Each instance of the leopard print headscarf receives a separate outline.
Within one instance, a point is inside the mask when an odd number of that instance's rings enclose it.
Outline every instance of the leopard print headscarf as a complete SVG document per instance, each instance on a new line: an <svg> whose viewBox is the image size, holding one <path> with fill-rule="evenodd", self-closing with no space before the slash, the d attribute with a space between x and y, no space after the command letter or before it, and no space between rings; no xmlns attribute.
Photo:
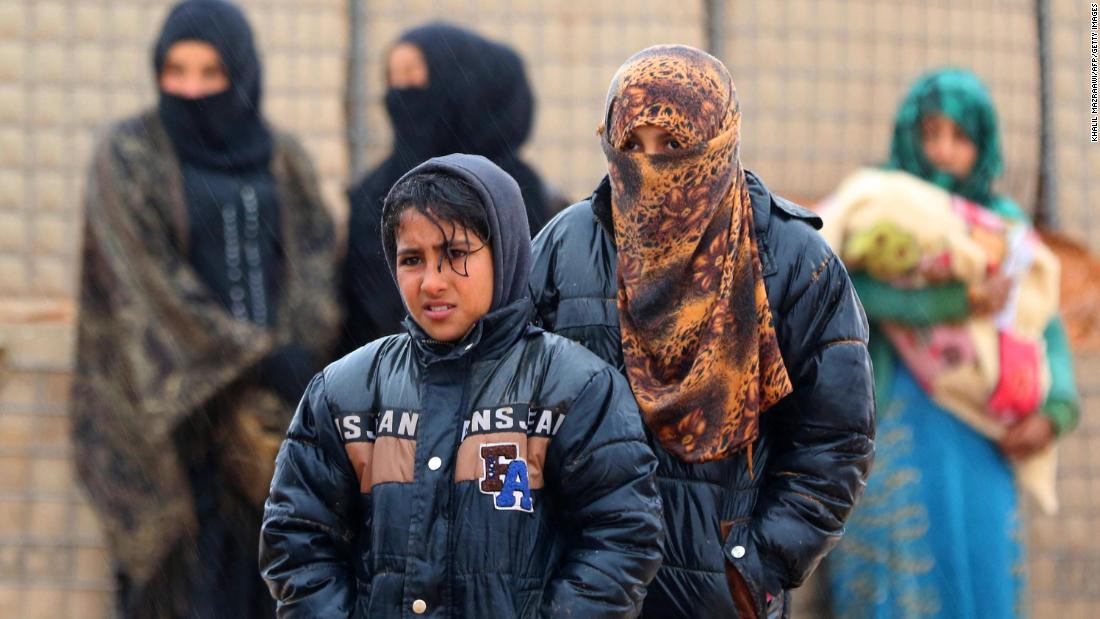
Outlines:
<svg viewBox="0 0 1100 619"><path fill-rule="evenodd" d="M758 435L759 415L793 390L778 345L763 280L745 174L739 162L740 115L733 80L720 60L687 46L655 46L635 54L618 71L609 89L601 142L609 165L618 274L617 279L622 344L627 375L644 418L665 449L687 463L718 460L750 445ZM634 129L647 124L665 129L684 148L655 156L625 149Z"/></svg>

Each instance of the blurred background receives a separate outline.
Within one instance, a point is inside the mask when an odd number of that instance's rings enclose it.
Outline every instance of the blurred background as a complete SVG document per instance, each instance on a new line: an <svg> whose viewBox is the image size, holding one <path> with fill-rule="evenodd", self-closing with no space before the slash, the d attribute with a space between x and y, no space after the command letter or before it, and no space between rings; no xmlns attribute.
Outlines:
<svg viewBox="0 0 1100 619"><path fill-rule="evenodd" d="M553 3L530 0L240 0L256 33L266 71L266 116L301 137L322 175L328 206L341 224L348 213L343 188L387 153L391 138L382 105L384 53L403 30L434 18L445 18L511 45L524 56L538 103L536 129L523 155L551 184L575 201L591 191L606 168L595 134L611 74L631 53L654 43L684 43L707 49L726 62L736 80L743 112L743 161L779 193L808 204L823 198L850 170L885 159L896 106L912 81L929 68L950 64L971 68L990 86L1000 117L1007 166L998 188L1032 211L1038 222L1100 252L1100 219L1092 205L1100 195L1100 145L1089 142L1089 3L1073 0L775 0L763 3L738 0L565 0ZM156 101L150 47L171 2L159 0L0 0L0 617L107 617L114 580L95 517L86 505L70 468L68 408L82 189L93 142L113 122ZM1083 398L1082 425L1064 442L1060 472L1061 513L1053 518L1029 513L1031 607L1034 617L1100 617L1100 460L1100 351L1094 335L1079 330L1076 340L1078 380ZM1066 308L1094 321L1100 299L1084 298L1069 284L1063 294ZM813 585L796 594L797 616L815 617ZM1067 277L1090 277L1067 268Z"/></svg>

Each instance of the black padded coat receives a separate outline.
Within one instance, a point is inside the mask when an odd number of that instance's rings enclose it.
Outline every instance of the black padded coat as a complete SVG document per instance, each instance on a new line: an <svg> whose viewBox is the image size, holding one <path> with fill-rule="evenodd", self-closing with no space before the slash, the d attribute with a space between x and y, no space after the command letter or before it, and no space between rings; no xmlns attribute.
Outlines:
<svg viewBox="0 0 1100 619"><path fill-rule="evenodd" d="M642 616L662 619L737 616L727 570L737 570L749 590L737 592L763 617L768 593L776 597L801 584L842 535L844 523L863 490L873 457L874 414L873 379L867 348L867 321L846 271L816 231L821 221L812 213L774 194L751 172L747 174L765 285L782 354L795 391L761 416L761 435L754 445L751 465L744 451L723 460L700 464L683 463L650 440L658 459L658 485L662 498L667 536L662 567L649 590ZM544 327L581 343L614 366L623 369L616 295L616 251L614 245L609 183L606 178L591 198L563 210L534 240L531 292Z"/></svg>
<svg viewBox="0 0 1100 619"><path fill-rule="evenodd" d="M506 619L516 617L635 617L659 564L662 520L654 475L656 462L625 378L576 343L529 325L533 310L527 297L485 316L457 346L432 342L409 320L410 333L376 340L328 367L313 380L293 420L278 459L262 532L260 569L280 604L279 617L442 617Z"/></svg>

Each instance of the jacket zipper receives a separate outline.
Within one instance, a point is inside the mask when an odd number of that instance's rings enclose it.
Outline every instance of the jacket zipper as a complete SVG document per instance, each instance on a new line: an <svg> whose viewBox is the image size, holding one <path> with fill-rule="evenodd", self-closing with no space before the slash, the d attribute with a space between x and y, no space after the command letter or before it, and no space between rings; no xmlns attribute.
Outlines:
<svg viewBox="0 0 1100 619"><path fill-rule="evenodd" d="M456 423L458 428L452 446L452 465L450 469L450 478L447 484L447 516L449 520L447 542L447 557L455 557L456 543L455 531L457 519L457 514L454 507L455 493L454 471L457 464L457 454L462 441L462 424L465 413L469 407L470 377L470 371L472 363L468 355L462 358L462 388L459 406L456 419L452 419L452 423ZM453 565L447 571L447 580L448 586L447 597L450 603L447 611L449 615L453 612L454 602L455 582Z"/></svg>

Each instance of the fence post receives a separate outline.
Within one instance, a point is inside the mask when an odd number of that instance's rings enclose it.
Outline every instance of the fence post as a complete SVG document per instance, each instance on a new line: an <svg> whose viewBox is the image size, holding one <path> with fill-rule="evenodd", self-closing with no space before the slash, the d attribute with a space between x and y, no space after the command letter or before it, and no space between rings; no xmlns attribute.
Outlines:
<svg viewBox="0 0 1100 619"><path fill-rule="evenodd" d="M1053 90L1054 86L1051 63L1050 14L1049 0L1035 0L1036 16L1039 82L1040 133L1038 177L1034 220L1036 225L1053 230L1058 226L1057 191L1057 171L1056 148L1054 137L1055 128L1053 114Z"/></svg>
<svg viewBox="0 0 1100 619"><path fill-rule="evenodd" d="M355 180L365 169L365 148L367 137L366 106L366 81L365 0L348 0L349 48L346 67L345 116L346 143L348 148L349 178Z"/></svg>
<svg viewBox="0 0 1100 619"><path fill-rule="evenodd" d="M726 0L705 0L706 38L707 52L724 62L726 58L725 38L726 20Z"/></svg>

